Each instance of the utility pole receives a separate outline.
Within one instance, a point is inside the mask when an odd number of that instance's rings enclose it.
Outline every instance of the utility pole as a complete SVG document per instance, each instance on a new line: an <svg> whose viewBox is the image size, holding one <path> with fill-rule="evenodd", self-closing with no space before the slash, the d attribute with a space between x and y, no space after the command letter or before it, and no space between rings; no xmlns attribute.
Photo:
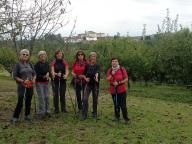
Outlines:
<svg viewBox="0 0 192 144"><path fill-rule="evenodd" d="M165 19L166 19L166 32L171 32L171 19L169 15L169 8L165 9L167 10L167 15Z"/></svg>
<svg viewBox="0 0 192 144"><path fill-rule="evenodd" d="M142 36L142 40L145 40L146 34L146 24L144 24L143 27Z"/></svg>

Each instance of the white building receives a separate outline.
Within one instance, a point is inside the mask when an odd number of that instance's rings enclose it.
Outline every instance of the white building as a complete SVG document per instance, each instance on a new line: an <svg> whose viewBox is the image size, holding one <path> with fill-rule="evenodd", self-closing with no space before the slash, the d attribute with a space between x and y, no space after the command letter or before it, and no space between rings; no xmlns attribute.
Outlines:
<svg viewBox="0 0 192 144"><path fill-rule="evenodd" d="M74 43L84 41L97 41L98 39L105 38L105 34L103 33L98 33L91 31L85 31L85 33L79 34L76 36L74 36L70 38L68 37L69 38L65 37L64 40L66 41Z"/></svg>

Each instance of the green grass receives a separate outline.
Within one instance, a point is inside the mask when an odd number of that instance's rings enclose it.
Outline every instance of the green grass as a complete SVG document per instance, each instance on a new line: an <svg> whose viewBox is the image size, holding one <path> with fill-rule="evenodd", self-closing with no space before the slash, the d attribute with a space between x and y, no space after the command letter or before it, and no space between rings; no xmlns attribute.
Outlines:
<svg viewBox="0 0 192 144"><path fill-rule="evenodd" d="M188 89L187 91L186 86L177 86L163 85L165 84L159 85L150 84L147 86L143 85L145 84L139 83L135 83L131 89L130 90L130 94L137 97L155 98L164 100L169 101L178 102L187 103L191 103L192 105L192 90Z"/></svg>
<svg viewBox="0 0 192 144"><path fill-rule="evenodd" d="M32 124L28 124L23 121L18 125L10 125L8 121L12 114L17 100L16 93L16 87L15 83L12 79L5 77L0 77L0 96L0 143L13 143L24 144L28 143L33 144L74 144L78 143L83 144L150 144L188 144L192 143L192 127L191 120L192 122L191 112L192 108L191 101L192 98L191 91L183 87L174 86L156 85L145 86L137 83L132 85L127 98L127 103L129 115L131 122L129 125L124 125L122 118L120 123L118 124L112 121L114 114L111 96L106 91L107 86L103 80L102 83L104 90L102 89L99 97L98 116L100 120L96 121L90 117L87 121L81 121L74 117L73 110L68 95L67 96L67 106L69 113L67 114L61 114L55 115L51 118L47 118L43 120L39 120L35 119ZM91 98L90 96L89 115L91 114ZM73 91L71 88L71 94L74 95Z"/></svg>

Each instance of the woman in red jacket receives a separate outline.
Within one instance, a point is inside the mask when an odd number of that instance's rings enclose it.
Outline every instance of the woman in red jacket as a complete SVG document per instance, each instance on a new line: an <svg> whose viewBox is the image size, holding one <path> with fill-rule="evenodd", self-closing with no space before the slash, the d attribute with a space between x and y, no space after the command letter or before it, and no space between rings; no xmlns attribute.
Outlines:
<svg viewBox="0 0 192 144"><path fill-rule="evenodd" d="M108 69L107 74L107 80L109 81L110 85L110 93L111 93L114 104L115 116L117 121L119 121L120 115L120 107L125 121L127 123L129 120L127 112L126 101L126 84L128 80L128 75L124 67L120 66L117 58L112 58L111 63L112 67Z"/></svg>
<svg viewBox="0 0 192 144"><path fill-rule="evenodd" d="M79 113L82 109L82 99L84 91L85 83L84 76L85 78L84 73L85 67L87 63L86 61L84 52L81 50L79 50L76 54L75 58L75 62L73 63L72 68L73 82L76 94L77 101L78 105Z"/></svg>

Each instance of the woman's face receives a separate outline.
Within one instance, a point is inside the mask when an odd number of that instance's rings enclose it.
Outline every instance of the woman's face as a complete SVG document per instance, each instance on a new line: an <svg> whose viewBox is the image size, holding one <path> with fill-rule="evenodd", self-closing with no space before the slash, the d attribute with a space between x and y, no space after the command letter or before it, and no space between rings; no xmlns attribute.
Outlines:
<svg viewBox="0 0 192 144"><path fill-rule="evenodd" d="M63 54L64 53L61 52L57 53L56 58L58 59L62 59L63 58Z"/></svg>
<svg viewBox="0 0 192 144"><path fill-rule="evenodd" d="M111 63L112 67L116 67L120 64L119 63L117 59L114 59L114 61L113 59Z"/></svg>
<svg viewBox="0 0 192 144"><path fill-rule="evenodd" d="M91 55L90 58L90 62L92 62L92 63L96 62L96 55Z"/></svg>
<svg viewBox="0 0 192 144"><path fill-rule="evenodd" d="M20 59L23 61L28 61L29 59L29 54L27 53L23 53L20 55Z"/></svg>
<svg viewBox="0 0 192 144"><path fill-rule="evenodd" d="M39 61L45 61L47 57L47 55L45 54L41 54L39 57Z"/></svg>
<svg viewBox="0 0 192 144"><path fill-rule="evenodd" d="M78 60L83 60L84 58L83 52L82 54L81 52L77 54L78 58Z"/></svg>

